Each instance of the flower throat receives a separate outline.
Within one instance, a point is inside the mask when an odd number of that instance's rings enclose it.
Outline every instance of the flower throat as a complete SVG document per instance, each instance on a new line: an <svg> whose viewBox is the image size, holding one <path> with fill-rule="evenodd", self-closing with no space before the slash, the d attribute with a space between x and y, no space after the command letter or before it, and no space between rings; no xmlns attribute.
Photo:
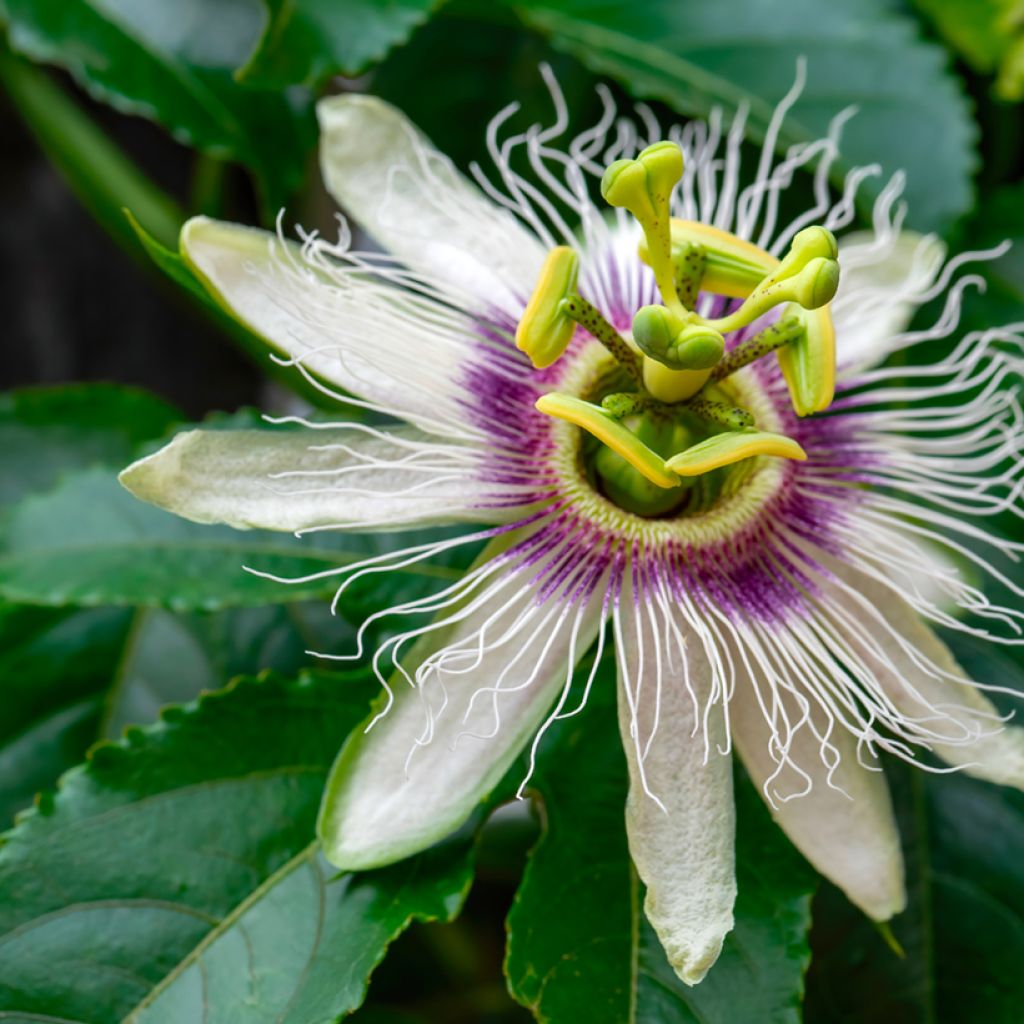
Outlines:
<svg viewBox="0 0 1024 1024"><path fill-rule="evenodd" d="M618 160L607 168L601 182L602 197L612 206L626 209L644 230L638 256L653 272L662 303L643 306L634 313L630 331L621 334L577 290L579 257L572 247L556 246L548 254L516 332L516 344L538 368L548 367L562 356L579 329L603 344L616 364L586 397L551 391L536 401L538 411L573 423L587 433L582 450L587 472L597 488L623 509L644 516L665 516L675 511L706 507L718 492L746 474L738 464L760 456L803 460L807 456L795 439L759 429L751 412L735 403L729 376L774 351L796 412L800 417L827 409L834 395L835 341L829 306L840 280L835 239L825 227L813 226L797 232L782 260L736 236L707 225L670 217L670 197L684 170L680 147L666 140L644 149L634 160ZM706 318L695 311L702 292L739 301L736 309L718 318ZM779 320L751 337L730 345L725 339L782 304Z"/></svg>

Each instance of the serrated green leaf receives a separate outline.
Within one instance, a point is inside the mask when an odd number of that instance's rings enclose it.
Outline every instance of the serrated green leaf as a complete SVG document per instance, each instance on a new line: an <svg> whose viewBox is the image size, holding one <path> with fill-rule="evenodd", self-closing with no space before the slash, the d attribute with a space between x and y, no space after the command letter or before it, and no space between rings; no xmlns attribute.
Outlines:
<svg viewBox="0 0 1024 1024"><path fill-rule="evenodd" d="M174 615L164 610L107 608L76 610L0 605L0 824L6 825L40 791L52 787L61 773L79 763L87 750L97 739L118 737L127 725L153 722L164 705L194 699L201 691L217 689L236 676L268 669L291 674L312 663L307 648L328 652L351 649L353 629L336 617L320 622L320 606L287 605L225 610L219 613Z"/></svg>
<svg viewBox="0 0 1024 1024"><path fill-rule="evenodd" d="M246 681L171 712L157 725L96 749L87 765L67 775L56 797L22 819L0 849L0 1011L101 1024L122 1020L235 1022L242 1005L249 1021L327 1022L356 1007L364 995L367 974L411 918L450 918L459 908L470 880L471 851L465 839L380 872L334 877L317 858L311 844L315 813L326 770L342 738L363 716L372 687L363 676L309 676L291 682L275 676Z"/></svg>
<svg viewBox="0 0 1024 1024"><path fill-rule="evenodd" d="M175 614L159 609L140 609L135 612L133 626L115 674L111 677L104 702L100 736L112 739L120 735L125 726L153 722L164 705L189 701L205 690L216 690L236 676L271 669L289 675L310 664L304 639L300 634L288 605L253 608L228 609L215 614ZM346 639L349 633L344 623L334 619L337 634Z"/></svg>
<svg viewBox="0 0 1024 1024"><path fill-rule="evenodd" d="M512 994L544 1022L568 1024L585 1018L590 1024L678 1024L796 1024L799 1020L804 975L809 961L810 902L817 878L777 828L746 779L737 779L738 828L736 924L716 965L699 985L690 989L677 978L642 913L642 892L630 861L625 837L624 808L628 786L610 694L614 693L613 671L599 677L585 713L559 725L532 781L543 808L544 834L531 856L508 921L509 942L506 969Z"/></svg>
<svg viewBox="0 0 1024 1024"><path fill-rule="evenodd" d="M20 607L0 604L0 827L6 826L17 812L29 804L37 791L54 783L58 775L80 761L85 749L94 741L100 716L100 697L114 673L129 627L132 613L123 609L74 610Z"/></svg>
<svg viewBox="0 0 1024 1024"><path fill-rule="evenodd" d="M888 0L836 0L826 5L810 0L768 6L758 0L724 0L702 4L681 4L673 0L659 0L639 6L586 0L527 0L513 4L525 21L594 70L618 79L636 96L661 100L681 113L704 116L714 104L733 112L741 102L750 104L749 128L755 136L763 135L773 109L794 82L798 58L808 57L807 84L779 138L780 147L824 136L830 119L852 102L860 112L843 130L842 165L836 167L837 180L850 165L880 163L887 172L906 170L910 225L924 229L943 228L970 209L976 132L961 85L947 70L943 51L918 39L913 22L896 12Z"/></svg>
<svg viewBox="0 0 1024 1024"><path fill-rule="evenodd" d="M232 74L252 50L261 29L260 8L244 0L219 0L212 5L201 0L183 0L171 6L125 0L67 0L42 5L31 0L5 0L10 45L14 51L34 61L54 64L67 69L91 94L120 110L154 119L178 138L213 156L236 160L249 167L261 184L268 213L280 207L303 180L306 158L315 138L311 95L301 90L288 92L242 88Z"/></svg>
<svg viewBox="0 0 1024 1024"><path fill-rule="evenodd" d="M297 83L315 87L334 74L356 76L384 58L391 49L405 42L416 28L425 22L439 0L348 0L344 5L328 0L262 0L267 10L267 21L256 49L239 73L240 81L266 88L280 88Z"/></svg>
<svg viewBox="0 0 1024 1024"><path fill-rule="evenodd" d="M68 470L96 464L117 465L128 462L140 444L163 436L182 415L162 399L137 389L112 384L77 384L24 389L0 394L0 507L9 505L31 493L48 489Z"/></svg>
<svg viewBox="0 0 1024 1024"><path fill-rule="evenodd" d="M51 492L26 499L12 511L4 549L0 550L0 597L8 601L48 605L104 605L166 607L179 612L288 602L327 597L335 591L330 579L284 584L253 575L242 567L289 578L322 572L365 557L370 552L358 538L318 535L301 541L289 535L194 524L140 502L119 486L114 473L100 469L69 475ZM451 581L458 572L439 565L403 575ZM367 593L354 588L349 609L362 604Z"/></svg>

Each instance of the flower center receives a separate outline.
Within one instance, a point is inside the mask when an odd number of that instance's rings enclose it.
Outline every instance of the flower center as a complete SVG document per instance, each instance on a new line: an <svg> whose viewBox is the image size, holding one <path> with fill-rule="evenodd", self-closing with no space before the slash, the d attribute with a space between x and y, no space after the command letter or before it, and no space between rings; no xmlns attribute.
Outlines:
<svg viewBox="0 0 1024 1024"><path fill-rule="evenodd" d="M615 365L588 393L549 392L536 402L539 411L581 427L589 436L583 458L600 490L623 509L644 516L661 516L697 500L704 503L726 484L736 465L759 455L799 460L807 456L794 439L759 427L755 414L738 402L728 379L745 366L775 351L798 416L826 409L834 396L834 337L828 305L839 285L835 238L824 227L808 227L797 233L781 261L739 237L710 226L671 218L671 195L683 173L682 153L674 143L662 142L643 150L635 160L618 160L606 170L600 189L609 205L626 208L638 221L645 237L637 256L652 270L662 302L637 309L630 330L624 337L577 290L579 257L571 247L558 246L549 253L534 291L517 328L516 342L538 368L549 366L562 356L580 327L605 346ZM699 295L716 294L735 301L727 315L708 319L696 310ZM769 327L741 341L735 334L781 304L781 316Z"/></svg>

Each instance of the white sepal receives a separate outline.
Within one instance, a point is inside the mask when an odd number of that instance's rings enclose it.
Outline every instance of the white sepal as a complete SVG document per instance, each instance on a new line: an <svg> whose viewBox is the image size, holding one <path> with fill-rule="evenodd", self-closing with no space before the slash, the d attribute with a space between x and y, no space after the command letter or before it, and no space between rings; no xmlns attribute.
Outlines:
<svg viewBox="0 0 1024 1024"><path fill-rule="evenodd" d="M726 935L732 930L735 896L735 814L731 759L726 750L725 725L719 708L704 714L710 694L712 673L704 646L676 609L665 612L676 618L675 627L662 636L651 620L651 608L635 603L628 587L618 608L619 722L630 778L626 823L630 852L640 878L647 887L645 912L678 976L690 986L699 983L718 958ZM668 652L671 647L687 661L685 671L678 661L670 668ZM685 650L674 640L682 636Z"/></svg>
<svg viewBox="0 0 1024 1024"><path fill-rule="evenodd" d="M119 475L123 485L139 498L199 523L224 523L239 529L258 528L291 532L316 527L389 529L462 521L492 521L501 517L486 509L483 488L475 480L472 454L466 449L438 443L413 427L394 428L390 436L377 432L370 435L347 429L284 431L183 431L161 450L132 464Z"/></svg>
<svg viewBox="0 0 1024 1024"><path fill-rule="evenodd" d="M860 755L872 768L860 764L856 739L844 727L828 723L813 695L803 697L808 702L802 708L793 694L779 692L765 705L791 725L800 724L782 737L786 755L780 755L780 739L769 725L749 678L741 678L730 706L730 723L733 740L745 767L778 824L811 864L845 893L850 900L875 920L887 920L905 907L904 868L899 834L885 777L875 759L865 749ZM822 761L823 748L832 770Z"/></svg>
<svg viewBox="0 0 1024 1024"><path fill-rule="evenodd" d="M448 289L463 307L483 311L496 306L517 319L534 285L545 255L542 244L509 213L487 198L455 169L399 110L376 97L349 94L322 99L317 108L321 132L320 157L323 180L338 204L390 253L427 278Z"/></svg>
<svg viewBox="0 0 1024 1024"><path fill-rule="evenodd" d="M317 829L327 858L341 869L362 869L389 864L426 848L457 829L502 778L522 748L542 724L558 692L566 686L575 663L596 637L603 607L600 590L581 603L565 603L556 595L541 603L531 582L537 566L490 563L486 551L477 568L491 569L479 593L471 593L424 633L405 659L367 725L356 730L345 743L328 777Z"/></svg>

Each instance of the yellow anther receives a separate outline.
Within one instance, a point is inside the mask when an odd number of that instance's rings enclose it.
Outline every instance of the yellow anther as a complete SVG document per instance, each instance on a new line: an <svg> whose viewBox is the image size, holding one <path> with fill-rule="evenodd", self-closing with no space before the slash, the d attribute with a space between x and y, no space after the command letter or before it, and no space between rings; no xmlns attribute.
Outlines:
<svg viewBox="0 0 1024 1024"><path fill-rule="evenodd" d="M699 222L671 219L670 224L672 254L680 253L686 245L700 245L706 256L706 266L702 281L702 289L732 298L746 298L761 281L778 266L779 261L764 250L725 231ZM650 260L646 244L641 242L640 257L649 264Z"/></svg>
<svg viewBox="0 0 1024 1024"><path fill-rule="evenodd" d="M666 460L666 466L681 477L697 476L751 457L760 456L773 456L799 461L806 460L806 454L797 442L783 435L753 430L726 432L714 435L686 450Z"/></svg>
<svg viewBox="0 0 1024 1024"><path fill-rule="evenodd" d="M644 231L649 264L654 272L659 291L665 304L680 316L685 313L676 292L670 240L670 195L683 174L683 160L681 151L675 143L664 141L645 148L635 160L619 160L609 166L602 177L601 194L610 205L626 209L634 215Z"/></svg>
<svg viewBox="0 0 1024 1024"><path fill-rule="evenodd" d="M566 314L562 306L563 301L575 294L579 262L576 252L567 246L557 246L549 252L542 267L537 283L516 330L515 339L517 347L527 355L535 367L543 368L551 365L562 355L571 340L577 323Z"/></svg>
<svg viewBox="0 0 1024 1024"><path fill-rule="evenodd" d="M542 413L572 423L588 432L624 459L648 480L663 488L673 488L679 485L678 475L668 470L664 459L653 451L618 420L607 411L584 400L560 393L550 393L537 400L536 407Z"/></svg>
<svg viewBox="0 0 1024 1024"><path fill-rule="evenodd" d="M827 306L812 311L793 306L784 311L784 316L798 316L804 325L803 334L777 350L776 355L790 394L793 407L798 415L804 416L827 409L834 398L836 370L835 333L832 318Z"/></svg>

